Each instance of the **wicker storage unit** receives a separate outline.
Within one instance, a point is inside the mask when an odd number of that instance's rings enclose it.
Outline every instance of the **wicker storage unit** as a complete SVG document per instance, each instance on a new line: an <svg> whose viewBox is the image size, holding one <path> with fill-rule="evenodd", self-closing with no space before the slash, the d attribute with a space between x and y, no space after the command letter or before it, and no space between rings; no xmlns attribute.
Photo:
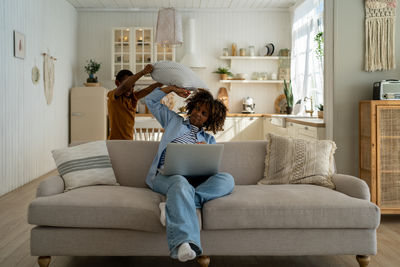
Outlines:
<svg viewBox="0 0 400 267"><path fill-rule="evenodd" d="M360 177L368 183L371 191L371 201L377 204L381 209L382 214L400 214L400 101L377 101L361 101L359 105L359 168Z"/></svg>

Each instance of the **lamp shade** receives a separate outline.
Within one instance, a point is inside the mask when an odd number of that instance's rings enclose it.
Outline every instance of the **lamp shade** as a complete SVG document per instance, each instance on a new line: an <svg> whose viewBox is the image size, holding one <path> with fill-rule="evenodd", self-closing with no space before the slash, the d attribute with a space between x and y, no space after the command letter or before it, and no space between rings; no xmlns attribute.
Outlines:
<svg viewBox="0 0 400 267"><path fill-rule="evenodd" d="M180 14L173 8L163 8L159 10L158 15L156 31L156 36L155 41L162 46L177 45L181 45L183 42L182 26L182 22Z"/></svg>

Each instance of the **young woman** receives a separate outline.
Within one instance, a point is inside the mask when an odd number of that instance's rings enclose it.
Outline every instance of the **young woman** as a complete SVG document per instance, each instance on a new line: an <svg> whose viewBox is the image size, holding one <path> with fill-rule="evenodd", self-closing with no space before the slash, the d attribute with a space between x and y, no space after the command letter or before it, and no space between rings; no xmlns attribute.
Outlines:
<svg viewBox="0 0 400 267"><path fill-rule="evenodd" d="M209 177L199 178L185 177L181 175L165 176L158 173L158 169L163 167L167 143L203 143L212 144L216 143L215 138L204 131L211 131L215 133L223 129L227 110L223 103L216 99L206 90L198 89L187 101L186 109L188 114L187 120L170 110L159 101L167 94L173 92L185 99L190 95L190 91L173 86L161 88L156 88L145 100L148 108L165 130L157 152L146 178L146 182L151 189L166 196L166 203L160 203L161 216L160 220L167 229L167 239L171 258L177 258L183 262L193 259L202 253L200 241L200 230L196 212L196 208L201 208L205 202L231 193L234 187L234 179L229 173L219 173Z"/></svg>

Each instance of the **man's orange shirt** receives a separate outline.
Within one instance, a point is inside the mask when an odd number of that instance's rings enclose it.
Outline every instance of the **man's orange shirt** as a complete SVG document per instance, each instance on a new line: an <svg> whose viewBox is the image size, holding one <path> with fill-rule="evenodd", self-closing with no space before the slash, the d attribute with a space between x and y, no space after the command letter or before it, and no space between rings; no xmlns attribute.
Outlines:
<svg viewBox="0 0 400 267"><path fill-rule="evenodd" d="M113 90L108 92L108 112L110 128L110 133L108 139L113 140L117 139L120 140L133 140L133 129L135 121L135 117L137 102L138 101L135 94L133 92L128 98L124 94L118 97L115 97L116 88Z"/></svg>

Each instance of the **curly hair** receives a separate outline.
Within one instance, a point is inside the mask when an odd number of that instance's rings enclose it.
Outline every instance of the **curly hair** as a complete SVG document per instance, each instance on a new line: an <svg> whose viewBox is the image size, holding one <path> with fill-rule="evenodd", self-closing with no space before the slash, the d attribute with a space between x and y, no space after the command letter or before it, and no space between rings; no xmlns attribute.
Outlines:
<svg viewBox="0 0 400 267"><path fill-rule="evenodd" d="M188 98L185 102L187 102L186 106L187 114L190 115L196 106L205 104L209 109L209 115L207 120L204 124L205 131L212 131L215 135L217 131L222 131L226 117L227 109L223 103L219 100L213 98L213 97L209 91L204 89L198 89L193 95Z"/></svg>

